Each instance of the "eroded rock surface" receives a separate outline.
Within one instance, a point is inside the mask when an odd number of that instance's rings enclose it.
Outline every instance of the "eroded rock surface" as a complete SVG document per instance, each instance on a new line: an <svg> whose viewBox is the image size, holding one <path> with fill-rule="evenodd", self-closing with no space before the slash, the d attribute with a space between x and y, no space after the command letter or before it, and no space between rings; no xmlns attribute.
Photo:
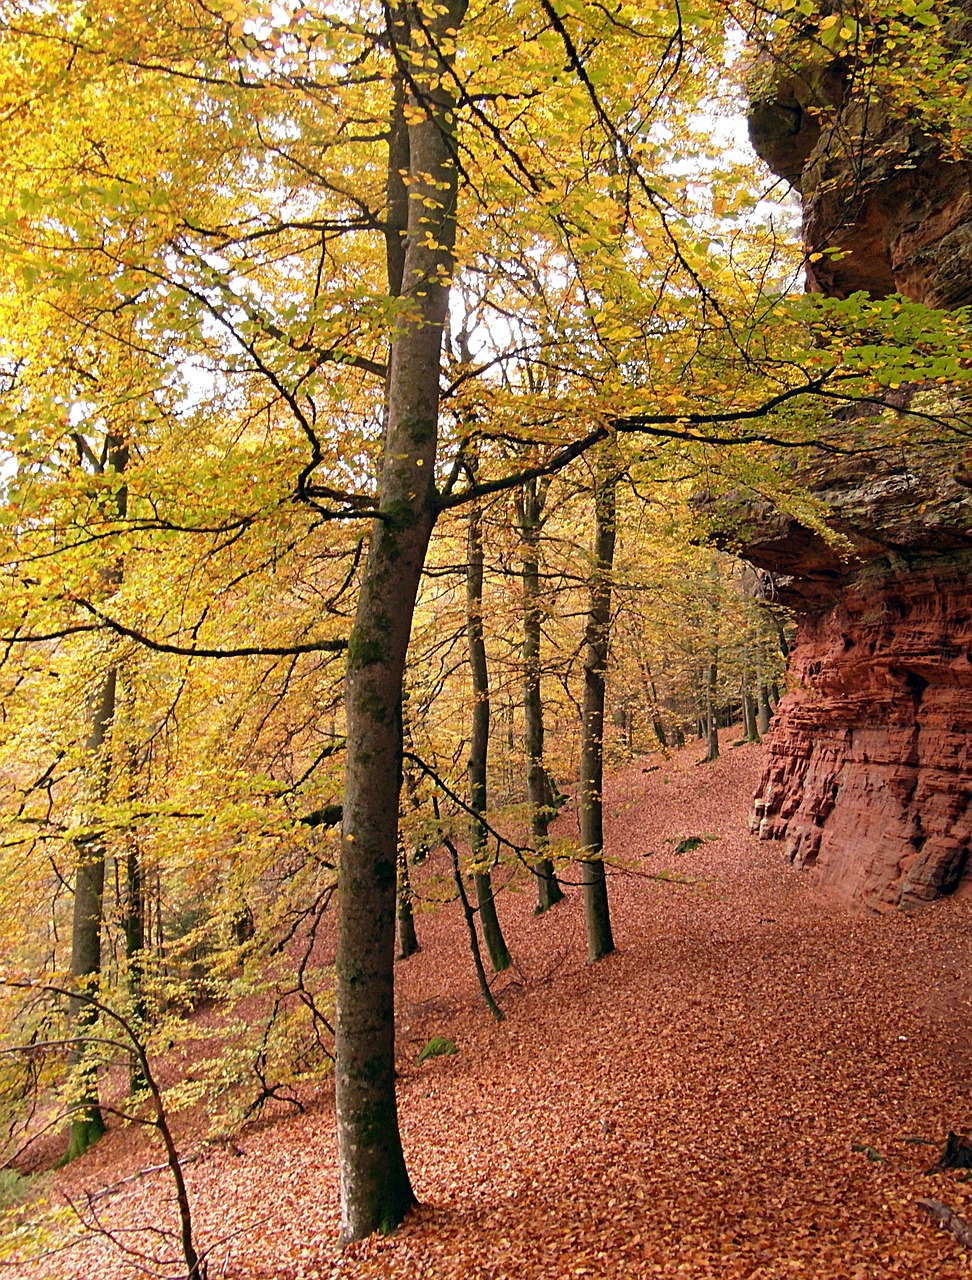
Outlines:
<svg viewBox="0 0 972 1280"><path fill-rule="evenodd" d="M972 553L894 567L878 561L852 577L829 609L803 616L791 662L792 691L782 701L769 743L767 765L754 806L752 826L762 837L784 839L786 856L798 866L817 865L822 884L843 898L870 906L915 905L956 889L967 871L972 823L972 775L969 755L972 721Z"/></svg>
<svg viewBox="0 0 972 1280"><path fill-rule="evenodd" d="M937 308L954 308L972 301L972 165L943 159L940 146L915 123L893 118L878 97L855 98L847 86L847 68L839 58L813 74L778 76L750 106L749 129L753 146L774 172L794 185L802 194L805 243L815 252L825 254L806 266L809 289L844 298L861 289L878 298L895 292ZM828 248L842 251L837 259L825 255Z"/></svg>
<svg viewBox="0 0 972 1280"><path fill-rule="evenodd" d="M914 906L972 883L972 496L969 458L944 445L866 461L821 459L807 468L808 485L829 511L826 521L840 544L768 505L751 504L736 513L743 555L766 572L767 589L796 610L799 623L787 694L778 708L751 820L764 838L781 840L795 865L816 867L823 886L847 901L872 907ZM942 161L935 144L912 127L872 111L864 131L858 105L843 101L843 69L837 62L814 80L789 77L752 107L753 143L774 170L801 189L807 248L840 247L847 255L836 261L823 257L807 268L810 288L839 297L863 288L880 297L896 291L936 307L954 307L972 300L972 173L967 165ZM857 140L856 149L834 145L836 135ZM902 387L904 398L926 393Z"/></svg>

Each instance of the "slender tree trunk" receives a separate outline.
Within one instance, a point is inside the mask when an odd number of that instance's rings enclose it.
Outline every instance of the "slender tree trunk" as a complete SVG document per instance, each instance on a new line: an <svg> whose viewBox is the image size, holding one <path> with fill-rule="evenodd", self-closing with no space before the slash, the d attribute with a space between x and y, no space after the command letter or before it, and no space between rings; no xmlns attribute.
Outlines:
<svg viewBox="0 0 972 1280"><path fill-rule="evenodd" d="M138 848L133 844L128 850L125 860L125 892L122 925L125 943L125 951L132 1024L143 1034L146 1020L146 1005L143 989L143 962L145 941L144 890L141 860ZM130 1092L134 1094L142 1092L146 1084L137 1056L133 1055L131 1064L130 1077Z"/></svg>
<svg viewBox="0 0 972 1280"><path fill-rule="evenodd" d="M125 861L125 895L122 925L125 941L125 954L128 967L130 988L133 1000L140 1000L141 957L145 945L143 880L140 857L137 848L133 847L128 850Z"/></svg>
<svg viewBox="0 0 972 1280"><path fill-rule="evenodd" d="M589 962L595 962L614 950L605 870L603 860L603 744L607 661L611 621L611 578L616 540L616 472L604 473L601 463L595 495L596 526L585 641L582 735L578 794L580 838L583 854L580 862Z"/></svg>
<svg viewBox="0 0 972 1280"><path fill-rule="evenodd" d="M711 627L708 647L709 659L706 667L705 700L705 724L706 754L703 762L712 762L719 758L718 704L719 618L719 603L717 592L719 569L717 559L713 556L710 564L709 577L712 587L709 602L711 614Z"/></svg>
<svg viewBox="0 0 972 1280"><path fill-rule="evenodd" d="M131 1012L131 1022L140 1035L144 1035L147 1012L143 986L144 956L146 944L146 907L145 880L141 853L136 832L133 828L126 834L127 847L122 865L124 881L121 897L121 925L124 942L127 981ZM125 749L128 801L132 803L137 799L138 754L133 744L128 742ZM133 1052L130 1070L130 1091L133 1095L145 1091L146 1085L137 1054ZM122 681L122 704L126 719L130 719L134 708L134 691L132 682L121 673L119 677Z"/></svg>
<svg viewBox="0 0 972 1280"><path fill-rule="evenodd" d="M741 684L741 693L743 728L743 736L747 742L759 743L761 740L757 723L757 706L756 699L750 679L750 655L747 647L744 657Z"/></svg>
<svg viewBox="0 0 972 1280"><path fill-rule="evenodd" d="M445 843L451 858L455 883L467 928L478 983L485 1002L496 1021L503 1021L504 1015L491 992L483 963L475 921L475 913L466 891L460 867L458 852L453 842L447 839Z"/></svg>
<svg viewBox="0 0 972 1280"><path fill-rule="evenodd" d="M647 661L641 661L642 673L646 688L650 698L652 725L656 738L663 753L668 753L669 745L661 712L661 706L653 674Z"/></svg>
<svg viewBox="0 0 972 1280"><path fill-rule="evenodd" d="M483 627L483 550L480 511L475 504L469 511L466 587L467 595L467 638L473 697L472 722L468 770L470 807L476 815L485 815L487 807L487 774L490 721L490 697L488 669ZM474 867L474 881L483 940L494 972L499 972L509 967L511 961L497 914L487 854L487 832L482 823L474 819L471 826L471 845Z"/></svg>
<svg viewBox="0 0 972 1280"><path fill-rule="evenodd" d="M757 728L760 735L765 736L769 729L772 713L769 698L769 691L765 681L760 681L757 690Z"/></svg>
<svg viewBox="0 0 972 1280"><path fill-rule="evenodd" d="M761 741L757 726L756 713L756 706L748 682L748 678L744 676L741 692L744 739L748 742L757 743Z"/></svg>
<svg viewBox="0 0 972 1280"><path fill-rule="evenodd" d="M712 762L719 758L720 752L717 714L718 662L714 651L706 668L705 705L705 718L704 722L706 746L705 762Z"/></svg>
<svg viewBox="0 0 972 1280"><path fill-rule="evenodd" d="M421 573L437 509L434 483L439 403L440 354L452 272L458 170L454 142L454 101L451 95L446 31L458 27L466 8L462 0L433 7L393 6L387 36L408 75L409 101L402 110L396 102L389 151L389 196L395 196L395 166L407 169L409 179L400 293L412 301L392 337L386 396L385 437L379 491L381 518L375 521L348 647L345 697L347 739L336 973L335 1097L341 1192L341 1239L344 1244L397 1226L415 1201L400 1139L395 1091L394 964L399 797L402 765L402 684L411 623ZM387 238L390 286L401 233L392 228ZM408 164L400 163L407 142Z"/></svg>
<svg viewBox="0 0 972 1280"><path fill-rule="evenodd" d="M546 778L543 760L544 734L540 662L542 613L539 573L539 540L546 489L544 482L535 480L525 484L517 501L518 519L523 545L522 573L523 593L523 695L525 730L524 744L527 763L527 794L531 817L531 836L534 847L541 855L547 846L549 835L549 811L547 805ZM554 866L549 858L541 856L534 865L537 882L537 913L542 913L565 897L556 877Z"/></svg>
<svg viewBox="0 0 972 1280"><path fill-rule="evenodd" d="M397 938L396 959L405 961L420 950L415 927L412 899L412 893L406 848L400 843L398 848L397 911Z"/></svg>
<svg viewBox="0 0 972 1280"><path fill-rule="evenodd" d="M744 647L741 686L742 710L744 737L747 742L759 743L761 739L757 721L757 698L751 678L752 664L752 657L750 647L748 643Z"/></svg>

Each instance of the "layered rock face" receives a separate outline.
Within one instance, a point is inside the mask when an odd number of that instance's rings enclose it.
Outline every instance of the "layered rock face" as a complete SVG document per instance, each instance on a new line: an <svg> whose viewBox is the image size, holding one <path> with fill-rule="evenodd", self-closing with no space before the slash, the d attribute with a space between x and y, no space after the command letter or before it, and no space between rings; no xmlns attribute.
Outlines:
<svg viewBox="0 0 972 1280"><path fill-rule="evenodd" d="M803 616L791 662L792 691L782 702L772 731L767 765L753 809L753 827L763 837L785 839L785 855L798 866L817 865L823 885L846 900L871 906L912 906L957 889L968 869L972 808L972 553L893 567L877 563L851 577L829 609Z"/></svg>
<svg viewBox="0 0 972 1280"><path fill-rule="evenodd" d="M953 443L865 463L819 461L806 471L810 487L831 511L827 523L842 539L839 547L771 507L752 505L741 513L743 555L764 571L767 591L796 609L799 626L790 669L790 691L780 704L768 744L768 761L753 810L753 827L764 838L782 840L788 857L798 866L816 866L821 885L851 903L877 908L914 906L972 884L972 478ZM775 171L798 186L803 197L805 237L809 248L840 247L848 256L819 259L809 270L810 287L839 297L862 288L879 297L895 291L937 307L958 306L972 299L972 176L967 165L941 162L933 142L873 110L865 132L857 104L843 102L842 71L838 63L813 82L792 76L752 108L753 143ZM902 387L899 407L928 392ZM856 148L833 144L837 135L856 140ZM819 120L813 108L830 108Z"/></svg>

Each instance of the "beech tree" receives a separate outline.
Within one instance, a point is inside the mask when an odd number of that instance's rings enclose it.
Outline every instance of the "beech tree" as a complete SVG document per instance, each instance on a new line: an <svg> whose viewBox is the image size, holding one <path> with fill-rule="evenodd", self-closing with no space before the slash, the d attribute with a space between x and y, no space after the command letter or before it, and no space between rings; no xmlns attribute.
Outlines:
<svg viewBox="0 0 972 1280"><path fill-rule="evenodd" d="M469 753L469 804L473 813L470 842L474 861L474 875L481 930L493 970L498 973L510 966L510 956L497 914L487 850L487 830L480 818L487 810L488 782L488 755L490 731L490 701L489 676L483 628L483 549L480 511L474 503L468 513L468 557L466 575L467 607L467 638L473 698Z"/></svg>
<svg viewBox="0 0 972 1280"><path fill-rule="evenodd" d="M565 897L557 879L553 863L546 853L550 819L550 787L544 760L544 719L542 695L541 644L542 605L540 595L539 543L543 522L543 513L550 477L527 480L517 500L517 519L523 543L522 563L523 605L522 631L524 740L526 759L527 796L530 808L530 834L539 857L535 865L537 884L537 912L543 912Z"/></svg>
<svg viewBox="0 0 972 1280"><path fill-rule="evenodd" d="M152 936L181 932L186 966L212 930L242 919L259 889L257 939L236 944L273 974L281 938L307 946L340 878L335 1048L344 1241L394 1227L414 1200L398 1129L394 1082L393 938L402 754L402 693L413 614L430 539L444 514L502 493L537 494L586 452L612 439L708 458L713 480L781 493L785 509L820 519L786 463L798 448L870 450L879 444L833 418L832 399L882 396L889 384L917 376L961 381L969 359L968 320L889 299L787 299L798 256L766 222L732 220L752 207L753 185L728 169L708 183L698 107L725 104L725 12L630 5L616 12L579 0L469 8L460 0L351 4L341 11L252 4L78 7L53 3L19 8L0 33L8 136L1 168L3 447L12 460L0 535L7 573L0 603L7 730L4 806L13 819L7 857L29 861L30 918L56 918L64 877L46 854L78 849L69 815L80 790L81 705L93 686L93 643L118 644L118 662L140 653L134 696L112 716L112 740L126 738L145 777L145 796L118 789L85 822L117 860L134 829L167 903ZM118 480L77 476L70 443L82 424L129 449L126 511L107 509ZM459 277L475 281L489 336L460 368L447 351L450 289ZM46 964L52 924L14 948L32 968ZM913 429L930 437L962 419L960 403ZM320 1032L318 993L291 983L301 1005ZM323 816L341 801L341 850ZM534 813L548 806L538 768L530 790ZM108 583L101 573L123 558L123 581ZM900 418L888 418L885 442L905 433ZM199 908L211 889L221 905L213 916ZM265 1093L268 1050L255 1053Z"/></svg>
<svg viewBox="0 0 972 1280"><path fill-rule="evenodd" d="M591 564L589 609L585 630L584 685L582 708L582 736L578 793L582 876L589 962L595 962L614 950L604 861L603 804L605 689L611 626L611 577L615 557L618 471L613 459L602 456L597 459L594 483L595 532Z"/></svg>

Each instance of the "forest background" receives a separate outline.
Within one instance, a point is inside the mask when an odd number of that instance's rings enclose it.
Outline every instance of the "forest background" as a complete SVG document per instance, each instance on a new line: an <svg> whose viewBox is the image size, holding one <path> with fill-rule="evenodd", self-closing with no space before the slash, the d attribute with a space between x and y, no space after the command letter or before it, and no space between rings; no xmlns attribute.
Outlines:
<svg viewBox="0 0 972 1280"><path fill-rule="evenodd" d="M710 549L694 493L764 499L822 531L824 512L799 482L806 453L871 452L927 443L965 450L969 317L892 298L802 296L796 219L769 202L764 171L719 149L717 123L780 70L820 85L837 61L862 109L916 114L953 160L968 153L968 74L956 47L962 12L907 0L855 8L557 4L207 5L167 1L153 5L7 4L2 23L2 421L4 455L2 635L4 1027L3 1075L11 1156L56 1114L68 1113L72 1155L91 1144L111 1111L139 1107L153 1054L191 1040L201 1069L165 1095L169 1109L206 1097L227 1127L335 1070L346 1240L395 1224L412 1201L395 1114L392 961L396 907L408 926L408 860L451 845L494 968L504 962L490 919L495 885L536 883L545 909L560 877L585 882L594 958L612 947L598 821L602 764L705 727L714 754L718 719L738 709L755 737L782 680L785 616L754 599L753 576ZM546 826L569 791L581 811L580 840L550 843ZM883 396L908 381L932 388L919 414L883 409ZM124 1087L117 1074L117 1016L141 1052ZM341 916L335 967L314 947L322 919ZM190 1014L206 1000L222 1011L212 1045ZM875 413L847 420L834 410L863 400ZM818 94L823 129L834 106Z"/></svg>

